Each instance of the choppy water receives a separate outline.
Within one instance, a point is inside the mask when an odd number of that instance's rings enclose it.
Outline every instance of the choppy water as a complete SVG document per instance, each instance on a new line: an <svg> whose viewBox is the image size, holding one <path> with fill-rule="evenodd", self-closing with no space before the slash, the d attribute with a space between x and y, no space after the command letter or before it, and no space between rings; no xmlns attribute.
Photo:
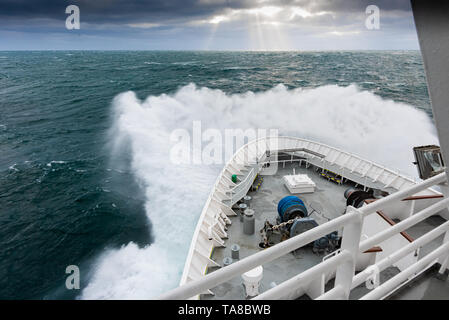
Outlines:
<svg viewBox="0 0 449 320"><path fill-rule="evenodd" d="M401 170L413 175L411 146L436 141L420 52L313 52L307 53L191 52L0 52L0 299L81 298L149 298L177 284L196 222L220 166L175 167L168 162L168 138L175 128L191 129L192 121L199 120L208 128L280 128L282 133L295 134L338 146ZM81 272L81 291L65 290L65 267L72 264L79 265ZM189 186L177 184L181 181L189 181Z"/></svg>

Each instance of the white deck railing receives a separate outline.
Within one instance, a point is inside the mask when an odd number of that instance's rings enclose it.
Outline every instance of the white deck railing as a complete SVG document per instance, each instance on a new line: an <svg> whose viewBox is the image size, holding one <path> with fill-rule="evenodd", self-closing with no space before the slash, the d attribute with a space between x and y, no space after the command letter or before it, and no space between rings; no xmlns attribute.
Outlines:
<svg viewBox="0 0 449 320"><path fill-rule="evenodd" d="M434 229L420 238L366 269L355 276L355 265L359 254L401 232L449 206L449 199L445 198L415 213L394 226L379 233L365 240L361 241L361 233L363 221L366 216L438 184L446 182L446 174L444 173L417 184L411 183L404 187L407 178L401 176L391 179L397 181L401 179L405 181L398 187L399 191L358 209L349 206L346 214L278 244L211 273L194 277L190 276L188 281L184 278L181 286L160 296L159 299L188 299L210 291L214 287L259 266L274 260L282 256L332 232L343 228L341 249L339 253L298 275L259 295L256 299L290 299L297 298L300 291L313 280L322 278L326 274L332 271L336 272L334 288L324 293L324 283L316 299L348 299L350 290L375 275L372 270L382 271L412 251L435 239L438 235L445 234L442 245L420 260L385 283L379 286L363 298L370 299L381 298L418 272L422 271L437 262L441 263L440 273L447 269L449 262L449 222ZM218 201L214 192L218 189L214 189L203 211L203 215L213 204L217 207L216 214L221 214ZM285 138L299 140L315 152L321 153L326 146L315 149L311 142L295 138ZM372 177L370 170L377 167L372 162L368 169L362 170L364 174ZM232 164L231 168L235 168L238 164L231 162L241 156L238 151L227 165ZM220 184L228 166L226 166L217 180L216 187ZM218 265L203 254L207 266ZM386 169L381 169L381 173L375 174L378 181L384 172L391 172ZM192 242L199 241L197 233L201 226L200 222ZM383 182L393 185L395 181L389 181L386 177ZM341 159L341 155L334 157L334 163ZM247 145L239 149L248 151L250 147ZM253 155L258 159L262 154L257 152ZM283 146L278 144L281 140L277 142L278 150L282 150ZM329 161L328 155L320 161ZM184 276L188 273L190 269L185 269ZM198 248L191 246L191 252ZM221 196L227 192L220 192ZM186 268L190 266L187 262ZM352 170L357 171L357 167Z"/></svg>
<svg viewBox="0 0 449 320"><path fill-rule="evenodd" d="M390 228L360 243L361 226L364 217L380 209L389 202L411 196L429 186L447 181L444 173L407 189L358 209L352 208L344 215L299 235L207 275L196 281L190 282L159 297L161 299L186 299L199 294L258 266L276 259L338 229L343 227L343 240L340 253L300 274L261 294L255 299L279 299L287 296L296 290L333 269L337 271L334 288L317 298L348 298L350 289L362 283L371 275L367 272L362 272L354 277L355 259L357 255L373 245L378 244L396 234L405 230L449 205L449 199L444 199ZM363 299L381 298L403 282L412 275L436 262L441 261L443 266L447 266L449 255L449 221L377 263L376 267L382 270L390 266L408 253L426 244L442 234L446 233L445 242L439 247L410 267L366 295Z"/></svg>
<svg viewBox="0 0 449 320"><path fill-rule="evenodd" d="M230 203L229 205L230 207L236 203L245 196L248 192L252 185L254 180L259 172L259 168L252 168L246 177L238 184L230 190Z"/></svg>

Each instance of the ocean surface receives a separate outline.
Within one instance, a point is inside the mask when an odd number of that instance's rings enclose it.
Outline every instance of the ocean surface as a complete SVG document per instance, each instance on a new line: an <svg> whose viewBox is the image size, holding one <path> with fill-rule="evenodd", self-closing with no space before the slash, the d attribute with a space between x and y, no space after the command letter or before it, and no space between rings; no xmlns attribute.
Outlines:
<svg viewBox="0 0 449 320"><path fill-rule="evenodd" d="M142 299L154 297L178 284L194 229L204 203L222 165L176 165L169 162L170 136L175 129L192 130L193 121L201 121L203 129L250 128L277 128L282 133L306 137L339 147L384 164L412 176L416 176L411 147L422 144L437 143L421 56L419 51L368 52L92 52L45 51L41 52L0 52L0 299ZM80 268L81 286L80 290L66 290L66 268L70 264Z"/></svg>

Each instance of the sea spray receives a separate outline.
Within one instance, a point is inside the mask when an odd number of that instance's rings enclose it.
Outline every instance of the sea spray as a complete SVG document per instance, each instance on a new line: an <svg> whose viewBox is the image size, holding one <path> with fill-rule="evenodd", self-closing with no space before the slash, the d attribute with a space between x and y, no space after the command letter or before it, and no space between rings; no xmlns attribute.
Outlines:
<svg viewBox="0 0 449 320"><path fill-rule="evenodd" d="M90 282L80 296L86 299L140 299L153 298L165 291L176 286L179 282L195 225L205 201L222 166L193 165L175 165L169 162L170 134L177 129L192 130L192 121L201 121L203 127L223 130L231 128L275 128L282 134L307 138L349 151L371 160L414 176L416 170L413 165L412 146L438 143L433 124L426 114L412 106L383 99L370 92L360 90L354 85L343 87L331 85L310 89L300 89L288 90L284 85L279 85L268 91L229 95L220 90L198 88L191 84L181 88L173 95L150 96L142 102L131 92L120 94L114 99L113 108L116 116L113 128L114 145L113 155L119 153L126 143L131 153L131 165L137 180L146 193L146 213L151 223L154 242L143 248L131 243L119 249L107 251L98 259Z"/></svg>

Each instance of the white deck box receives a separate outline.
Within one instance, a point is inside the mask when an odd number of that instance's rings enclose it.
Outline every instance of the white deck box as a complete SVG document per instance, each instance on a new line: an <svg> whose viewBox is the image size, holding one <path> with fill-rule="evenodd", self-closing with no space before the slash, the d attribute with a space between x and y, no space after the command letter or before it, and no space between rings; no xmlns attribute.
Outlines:
<svg viewBox="0 0 449 320"><path fill-rule="evenodd" d="M313 179L309 178L307 174L299 174L295 175L287 175L283 177L285 184L288 189L292 194L303 193L313 193L315 190L316 184L311 180Z"/></svg>

